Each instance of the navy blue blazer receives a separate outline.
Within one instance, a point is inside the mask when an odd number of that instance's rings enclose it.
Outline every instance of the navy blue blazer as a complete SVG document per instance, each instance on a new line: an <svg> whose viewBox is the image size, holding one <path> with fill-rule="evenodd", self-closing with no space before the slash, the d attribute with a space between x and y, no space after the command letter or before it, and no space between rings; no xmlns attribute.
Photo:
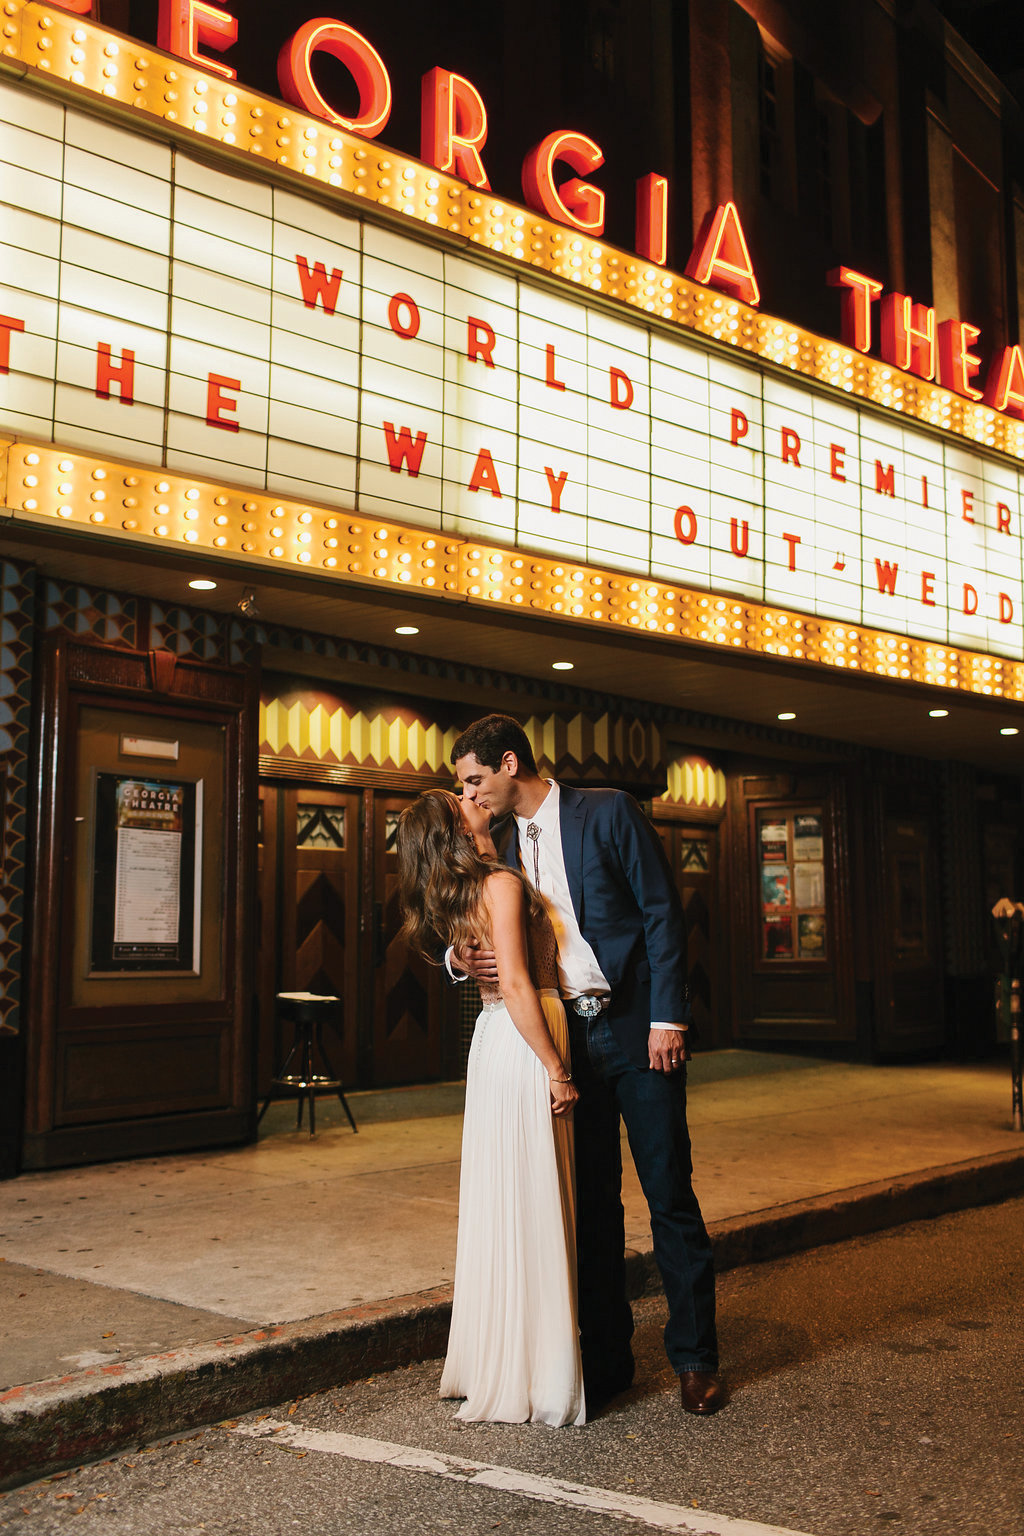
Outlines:
<svg viewBox="0 0 1024 1536"><path fill-rule="evenodd" d="M608 1018L617 1041L634 1061L648 1064L647 1039L651 1022L690 1023L685 923L681 903L659 838L632 795L612 789L573 789L560 785L560 834L567 881L580 931L592 948L612 991ZM514 816L495 823L491 830L500 857L512 867L520 867L518 829Z"/></svg>

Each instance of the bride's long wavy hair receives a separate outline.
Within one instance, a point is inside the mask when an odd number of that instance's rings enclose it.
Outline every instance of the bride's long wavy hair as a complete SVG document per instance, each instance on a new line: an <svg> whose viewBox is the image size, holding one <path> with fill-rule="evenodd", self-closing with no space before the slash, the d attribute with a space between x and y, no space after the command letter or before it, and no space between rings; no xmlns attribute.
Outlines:
<svg viewBox="0 0 1024 1536"><path fill-rule="evenodd" d="M482 858L464 825L459 798L448 790L428 790L400 814L396 842L400 899L405 917L400 935L418 955L432 963L441 963L440 948L451 945L457 948L473 940L490 943L483 893L484 883L497 867L522 880L529 917L541 906L538 896L518 871Z"/></svg>

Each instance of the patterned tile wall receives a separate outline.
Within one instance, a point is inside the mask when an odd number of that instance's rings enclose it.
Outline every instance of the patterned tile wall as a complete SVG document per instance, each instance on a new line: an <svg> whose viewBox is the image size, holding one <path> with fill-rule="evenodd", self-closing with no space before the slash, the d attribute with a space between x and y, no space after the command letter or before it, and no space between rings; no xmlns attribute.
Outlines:
<svg viewBox="0 0 1024 1536"><path fill-rule="evenodd" d="M30 568L5 560L0 562L0 805L0 1026L0 1034L15 1034L19 1030L22 998L21 955L24 922L25 876L28 831L26 821L30 741L35 579Z"/></svg>

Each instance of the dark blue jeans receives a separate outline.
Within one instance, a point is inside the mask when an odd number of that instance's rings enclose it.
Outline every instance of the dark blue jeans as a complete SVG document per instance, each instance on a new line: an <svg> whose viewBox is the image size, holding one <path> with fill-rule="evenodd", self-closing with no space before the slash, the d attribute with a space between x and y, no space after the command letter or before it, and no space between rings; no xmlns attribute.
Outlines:
<svg viewBox="0 0 1024 1536"><path fill-rule="evenodd" d="M669 1307L664 1344L674 1372L718 1370L715 1318L715 1288L711 1246L691 1181L692 1161L687 1123L685 1070L668 1076L630 1061L614 1038L606 1014L587 1022L569 1012L573 1069L580 1096L574 1112L576 1158L580 1328L585 1379L595 1387L627 1385L632 1376L632 1316L626 1293L624 1253L624 1215L621 1200L620 1116L625 1123L630 1147L651 1216L654 1256L660 1270Z"/></svg>

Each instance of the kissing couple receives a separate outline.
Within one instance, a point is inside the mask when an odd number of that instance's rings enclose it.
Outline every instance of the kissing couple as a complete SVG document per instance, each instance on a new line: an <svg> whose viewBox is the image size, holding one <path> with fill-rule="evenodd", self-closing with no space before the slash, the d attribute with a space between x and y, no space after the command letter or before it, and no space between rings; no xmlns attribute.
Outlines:
<svg viewBox="0 0 1024 1536"><path fill-rule="evenodd" d="M464 793L430 789L401 814L396 844L405 938L421 956L438 963L441 950L452 982L475 977L482 1002L468 1060L453 1314L440 1396L465 1399L456 1416L464 1420L578 1425L633 1382L632 1319L626 1288L620 1117L650 1211L654 1252L669 1305L664 1344L687 1412L706 1415L720 1408L712 1251L695 1193L686 1112L689 1007L682 907L659 839L634 798L618 790L569 788L540 776L529 739L514 718L492 713L470 726L455 742L451 757Z"/></svg>

